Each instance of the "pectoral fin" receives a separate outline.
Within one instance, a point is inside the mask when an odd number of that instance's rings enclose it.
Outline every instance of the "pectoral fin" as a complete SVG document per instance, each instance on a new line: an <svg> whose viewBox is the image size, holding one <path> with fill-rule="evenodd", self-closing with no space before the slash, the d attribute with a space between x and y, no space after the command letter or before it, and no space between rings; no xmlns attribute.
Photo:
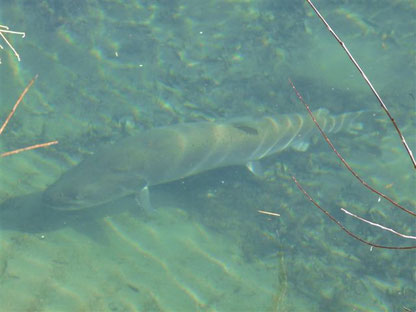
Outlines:
<svg viewBox="0 0 416 312"><path fill-rule="evenodd" d="M310 143L308 142L303 141L299 141L291 144L291 147L295 150L301 152L305 152L309 147Z"/></svg>
<svg viewBox="0 0 416 312"><path fill-rule="evenodd" d="M250 172L252 172L255 176L262 177L264 176L264 171L263 167L260 162L261 161L251 161L247 163L246 166Z"/></svg>
<svg viewBox="0 0 416 312"><path fill-rule="evenodd" d="M150 200L149 188L148 186L144 186L139 192L136 197L136 201L138 202L139 206L143 208L148 212L155 212L155 211L152 206Z"/></svg>

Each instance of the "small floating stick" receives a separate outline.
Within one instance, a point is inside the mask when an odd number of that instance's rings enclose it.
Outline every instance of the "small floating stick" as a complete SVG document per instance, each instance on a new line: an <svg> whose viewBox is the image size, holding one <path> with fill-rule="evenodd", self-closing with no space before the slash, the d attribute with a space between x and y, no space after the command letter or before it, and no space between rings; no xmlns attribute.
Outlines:
<svg viewBox="0 0 416 312"><path fill-rule="evenodd" d="M272 216L279 217L280 217L280 214L272 212L262 210L258 210L259 213Z"/></svg>

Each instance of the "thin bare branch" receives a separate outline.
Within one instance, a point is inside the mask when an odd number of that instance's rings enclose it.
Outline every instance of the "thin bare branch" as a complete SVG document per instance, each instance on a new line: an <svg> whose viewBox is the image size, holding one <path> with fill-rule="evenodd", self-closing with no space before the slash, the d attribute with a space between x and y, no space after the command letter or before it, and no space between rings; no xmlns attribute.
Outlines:
<svg viewBox="0 0 416 312"><path fill-rule="evenodd" d="M414 169L416 169L416 162L412 152L393 117L390 113L387 107L372 84L368 78L365 73L354 58L345 44L335 32L328 23L318 10L314 5L311 0L306 0L312 8L320 19L324 24L328 30L333 36L341 46L355 66L377 99L380 105L387 115L391 121L397 132L408 154L413 165Z"/></svg>
<svg viewBox="0 0 416 312"><path fill-rule="evenodd" d="M21 152L36 149L46 147L60 143L57 141L50 141L52 142L43 143L30 146L18 149L0 154L0 157L4 157L20 153Z"/></svg>
<svg viewBox="0 0 416 312"><path fill-rule="evenodd" d="M416 240L416 236L413 236L402 234L390 228L389 228L377 223L375 223L359 216L355 214L354 214L347 210L343 208L340 208L343 212L359 220L371 225L372 226L380 228L383 230L388 231L394 234L403 238Z"/></svg>
<svg viewBox="0 0 416 312"><path fill-rule="evenodd" d="M14 114L18 106L21 102L26 94L27 93L34 82L38 77L38 74L36 74L31 80L26 87L19 97L8 116L3 124L0 129L0 135L2 134L8 123Z"/></svg>

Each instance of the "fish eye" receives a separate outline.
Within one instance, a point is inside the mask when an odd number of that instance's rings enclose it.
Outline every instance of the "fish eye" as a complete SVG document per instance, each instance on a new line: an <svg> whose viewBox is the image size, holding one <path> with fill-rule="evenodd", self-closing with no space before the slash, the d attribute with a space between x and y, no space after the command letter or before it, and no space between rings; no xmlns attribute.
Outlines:
<svg viewBox="0 0 416 312"><path fill-rule="evenodd" d="M65 193L65 197L69 199L77 199L79 196L79 192L72 188L68 189ZM62 196L64 195L63 193Z"/></svg>

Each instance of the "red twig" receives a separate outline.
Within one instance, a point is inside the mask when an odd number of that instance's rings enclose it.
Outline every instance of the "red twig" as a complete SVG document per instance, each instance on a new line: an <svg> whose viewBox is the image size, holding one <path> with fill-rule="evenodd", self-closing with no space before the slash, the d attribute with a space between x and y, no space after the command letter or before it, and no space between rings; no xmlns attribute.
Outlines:
<svg viewBox="0 0 416 312"><path fill-rule="evenodd" d="M387 249L405 250L412 249L416 249L416 245L412 246L388 246L376 244L373 243L363 239L350 231L344 226L336 219L326 210L319 205L306 191L299 183L293 175L292 178L293 180L297 186L310 201L319 209L325 214L336 224L345 232L350 236L359 241L363 243L376 248Z"/></svg>
<svg viewBox="0 0 416 312"><path fill-rule="evenodd" d="M337 150L326 134L322 129L316 119L311 110L309 106L303 99L303 98L289 78L289 82L294 90L298 98L303 104L307 110L313 121L323 137L327 143L331 148L336 155L341 161L344 165L351 173L361 184L372 192L378 195L391 203L395 206L412 215L416 217L416 213L405 208L390 198L386 195L378 191L363 180L351 167L341 155Z"/></svg>
<svg viewBox="0 0 416 312"><path fill-rule="evenodd" d="M413 165L414 169L416 169L416 162L412 152L393 117L390 113L387 107L370 81L355 59L352 55L349 50L345 44L338 36L317 9L314 5L311 0L306 0L312 8L320 19L324 24L328 30L333 36L341 46L362 76L365 81L377 99L380 105L391 121L397 132L408 154Z"/></svg>

